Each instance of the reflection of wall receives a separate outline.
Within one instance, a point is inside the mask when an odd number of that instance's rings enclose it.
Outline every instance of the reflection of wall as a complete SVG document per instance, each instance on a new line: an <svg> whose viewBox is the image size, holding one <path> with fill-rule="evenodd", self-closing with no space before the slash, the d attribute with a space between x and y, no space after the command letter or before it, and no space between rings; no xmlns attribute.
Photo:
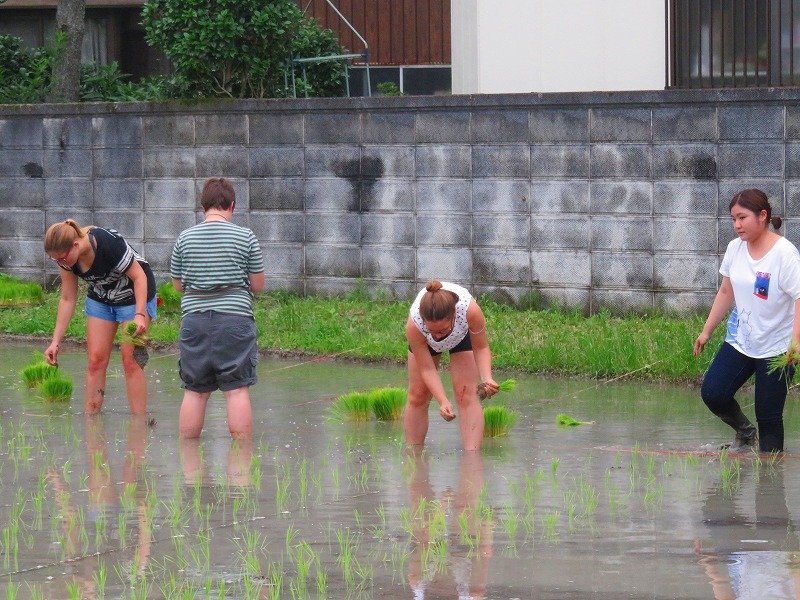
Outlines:
<svg viewBox="0 0 800 600"><path fill-rule="evenodd" d="M116 227L144 251L162 279L166 277L171 246L180 230L196 222L196 192L205 177L223 175L234 179L238 196L236 220L251 227L264 245L268 285L302 293L339 294L363 279L367 288L410 299L428 277L452 280L505 300L518 301L529 293L583 307L695 309L710 302L718 285L718 258L733 235L727 210L728 198L744 187L762 187L772 199L776 215L788 216L784 234L797 244L800 203L800 89L598 94L519 95L246 101L196 105L110 104L71 106L0 107L0 270L44 280L56 274L41 250L45 226L65 217Z"/></svg>

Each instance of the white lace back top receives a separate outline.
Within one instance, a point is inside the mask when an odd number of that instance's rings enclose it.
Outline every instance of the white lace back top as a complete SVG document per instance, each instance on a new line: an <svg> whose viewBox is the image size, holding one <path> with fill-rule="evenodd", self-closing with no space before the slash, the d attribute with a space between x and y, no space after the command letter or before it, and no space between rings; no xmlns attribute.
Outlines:
<svg viewBox="0 0 800 600"><path fill-rule="evenodd" d="M455 309L455 319L452 332L445 338L438 340L434 340L430 332L425 326L419 310L421 300L426 291L425 287L419 292L410 309L410 316L415 325L424 336L430 348L437 352L442 352L456 347L469 333L469 327L467 321L467 312L472 296L465 288L452 283L442 282L442 289L455 293L459 297Z"/></svg>

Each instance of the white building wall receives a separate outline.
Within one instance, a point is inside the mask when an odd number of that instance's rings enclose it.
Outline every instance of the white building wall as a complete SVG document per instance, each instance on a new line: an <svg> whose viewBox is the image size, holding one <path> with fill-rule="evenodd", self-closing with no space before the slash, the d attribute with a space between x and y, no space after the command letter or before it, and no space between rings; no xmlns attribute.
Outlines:
<svg viewBox="0 0 800 600"><path fill-rule="evenodd" d="M645 90L665 89L665 44L666 20L664 0L452 0L452 66L454 94Z"/></svg>

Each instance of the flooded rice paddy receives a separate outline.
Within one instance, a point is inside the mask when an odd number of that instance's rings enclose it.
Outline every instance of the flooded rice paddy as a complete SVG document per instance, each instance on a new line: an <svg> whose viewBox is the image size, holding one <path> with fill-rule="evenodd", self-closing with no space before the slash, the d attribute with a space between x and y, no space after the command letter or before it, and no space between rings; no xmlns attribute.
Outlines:
<svg viewBox="0 0 800 600"><path fill-rule="evenodd" d="M518 387L505 395L505 404L520 414L509 436L487 440L481 453L463 453L457 423L445 423L432 410L427 444L423 452L405 449L401 422L342 423L330 421L327 409L336 395L383 386L404 386L405 369L318 361L262 361L252 394L255 436L252 444L230 443L222 395L212 395L202 437L196 442L181 441L176 432L181 396L174 355L153 355L146 369L151 394L147 419L129 417L118 356L112 359L103 415L94 418L83 415L82 381L86 355L79 349L63 354L61 366L75 379L76 392L70 404L47 404L20 384L18 373L39 347L17 345L0 348L0 595L9 598L373 598L446 599L797 598L800 588L800 535L795 524L800 517L800 441L796 393L791 395L786 409L787 455L780 459L750 456L709 456L693 451L706 443L731 441L730 431L707 412L694 389L630 383L517 377ZM595 424L567 428L556 425L560 412Z"/></svg>

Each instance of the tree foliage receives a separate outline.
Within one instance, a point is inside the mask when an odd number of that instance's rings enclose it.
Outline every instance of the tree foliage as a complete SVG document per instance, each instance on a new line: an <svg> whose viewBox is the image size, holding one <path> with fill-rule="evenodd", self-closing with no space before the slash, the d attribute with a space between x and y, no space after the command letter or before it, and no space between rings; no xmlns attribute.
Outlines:
<svg viewBox="0 0 800 600"><path fill-rule="evenodd" d="M246 98L281 97L291 94L291 59L342 54L343 50L331 31L318 28L313 20L306 17L292 0L149 0L143 8L142 19L148 43L161 49L173 63L177 75L193 90L205 96L224 96ZM340 60L306 64L306 78L302 79L302 68L294 67L300 82L298 94L320 96L341 95L345 68Z"/></svg>

